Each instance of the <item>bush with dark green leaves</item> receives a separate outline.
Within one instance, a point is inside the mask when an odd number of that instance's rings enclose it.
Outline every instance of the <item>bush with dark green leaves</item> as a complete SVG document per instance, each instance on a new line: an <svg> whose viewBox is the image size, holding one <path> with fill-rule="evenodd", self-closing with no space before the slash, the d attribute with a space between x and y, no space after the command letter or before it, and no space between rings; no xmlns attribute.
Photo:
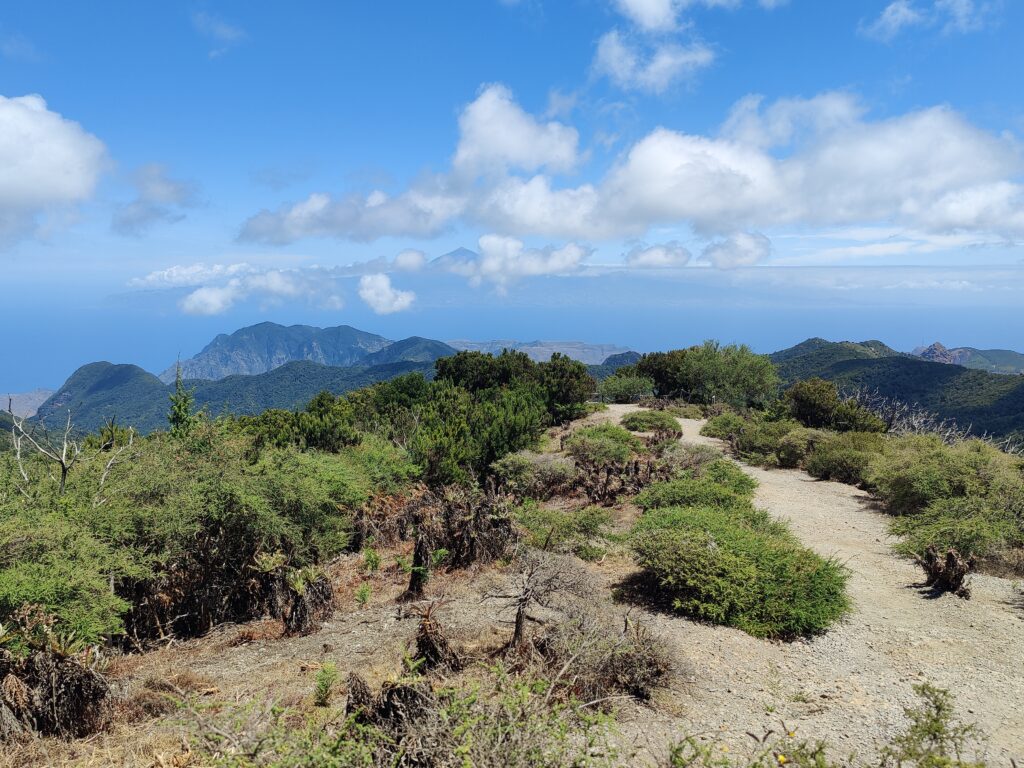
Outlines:
<svg viewBox="0 0 1024 768"><path fill-rule="evenodd" d="M779 380L776 368L767 356L754 354L747 346L728 345L724 346L714 341L707 341L700 345L681 350L644 355L636 365L637 373L653 380L657 397L680 398L696 404L726 403L735 407L754 407L763 406L777 395Z"/></svg>
<svg viewBox="0 0 1024 768"><path fill-rule="evenodd" d="M816 428L825 428L837 431L885 432L887 424L853 399L845 399L841 397L835 383L818 378L812 378L794 384L785 392L785 400L793 417L807 427Z"/></svg>
<svg viewBox="0 0 1024 768"><path fill-rule="evenodd" d="M818 479L835 481L855 485L863 485L866 481L866 477L869 467L882 450L885 443L885 437L876 433L845 432L847 433L828 433L813 443L804 461L804 467L809 474Z"/></svg>
<svg viewBox="0 0 1024 768"><path fill-rule="evenodd" d="M850 609L845 590L847 571L836 560L823 558L800 544L782 526L747 505L728 507L691 507L648 510L635 526L631 538L636 559L652 581L656 599L667 601L674 610L699 619L735 627L758 637L789 639L823 633Z"/></svg>
<svg viewBox="0 0 1024 768"><path fill-rule="evenodd" d="M452 384L474 394L487 390L529 388L535 386L553 423L562 424L584 414L586 402L597 386L590 376L585 365L560 353L554 353L548 362L535 363L523 352L505 350L498 356L477 352L465 351L436 361L435 366L438 380Z"/></svg>
<svg viewBox="0 0 1024 768"><path fill-rule="evenodd" d="M682 432L678 419L666 411L642 410L623 416L620 421L621 425L632 432L665 432L681 436Z"/></svg>
<svg viewBox="0 0 1024 768"><path fill-rule="evenodd" d="M567 453L579 462L600 466L610 464L623 464L644 449L643 441L620 426L608 424L578 428L569 437L565 438L563 445Z"/></svg>
<svg viewBox="0 0 1024 768"><path fill-rule="evenodd" d="M752 463L770 467L779 465L778 450L783 440L790 432L800 427L797 422L787 420L781 421L770 421L759 419L752 419L747 422L732 439L732 446L740 457Z"/></svg>
<svg viewBox="0 0 1024 768"><path fill-rule="evenodd" d="M621 370L601 381L598 386L598 395L603 402L620 403L620 404L633 403L654 394L654 382L649 378L636 374L632 366L629 371Z"/></svg>
<svg viewBox="0 0 1024 768"><path fill-rule="evenodd" d="M734 412L727 412L710 418L701 430L701 435L730 441L735 438L746 425L748 420L743 416Z"/></svg>
<svg viewBox="0 0 1024 768"><path fill-rule="evenodd" d="M0 624L25 604L37 604L57 620L60 633L73 631L80 642L94 643L126 631L139 641L166 635L190 636L206 631L219 622L248 619L267 611L271 582L289 571L332 557L348 547L354 514L376 492L393 493L409 487L419 473L401 451L373 436L335 453L255 445L251 435L230 421L199 421L181 438L162 433L136 439L131 449L120 453L100 450L83 455L70 474L62 494L44 462L36 455L26 460L27 483L9 458L0 459Z"/></svg>

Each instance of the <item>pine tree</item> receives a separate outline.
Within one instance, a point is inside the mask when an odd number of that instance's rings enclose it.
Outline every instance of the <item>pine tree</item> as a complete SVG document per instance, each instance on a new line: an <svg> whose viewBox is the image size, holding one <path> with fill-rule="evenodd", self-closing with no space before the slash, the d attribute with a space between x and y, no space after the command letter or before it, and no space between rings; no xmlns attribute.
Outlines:
<svg viewBox="0 0 1024 768"><path fill-rule="evenodd" d="M192 390L185 388L180 363L176 368L175 392L170 395L171 406L168 416L171 434L176 437L185 437L190 434L195 424L196 418L194 411L194 396Z"/></svg>

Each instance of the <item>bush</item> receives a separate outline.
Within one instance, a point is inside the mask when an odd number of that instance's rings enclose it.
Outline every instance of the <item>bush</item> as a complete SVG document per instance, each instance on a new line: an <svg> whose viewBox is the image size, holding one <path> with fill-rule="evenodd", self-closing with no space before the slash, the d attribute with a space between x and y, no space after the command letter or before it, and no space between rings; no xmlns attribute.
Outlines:
<svg viewBox="0 0 1024 768"><path fill-rule="evenodd" d="M641 509L648 510L660 508L686 506L698 506L728 508L747 502L748 497L716 483L690 477L683 477L674 480L653 484L637 496L635 502Z"/></svg>
<svg viewBox="0 0 1024 768"><path fill-rule="evenodd" d="M653 394L654 388L654 382L649 378L626 372L617 372L600 382L598 386L598 392L600 399L604 402L621 403L633 403Z"/></svg>
<svg viewBox="0 0 1024 768"><path fill-rule="evenodd" d="M634 432L666 432L676 435L682 435L682 430L677 419L666 411L644 410L628 414L623 416L620 423L627 429Z"/></svg>
<svg viewBox="0 0 1024 768"><path fill-rule="evenodd" d="M526 541L530 546L552 552L571 553L585 560L592 560L603 555L603 547L594 544L595 539L601 539L611 520L611 513L595 506L574 510L562 510L545 508L534 502L527 502L516 512L516 518L526 532Z"/></svg>
<svg viewBox="0 0 1024 768"><path fill-rule="evenodd" d="M787 433L780 441L776 451L779 466L785 468L801 468L808 456L820 442L827 438L828 434L822 430L802 428L797 428Z"/></svg>
<svg viewBox="0 0 1024 768"><path fill-rule="evenodd" d="M891 513L900 515L918 513L935 500L986 495L998 488L1020 488L1022 462L981 441L973 440L951 446L946 445L935 435L899 437L885 442L885 449L875 457L867 474L867 481Z"/></svg>
<svg viewBox="0 0 1024 768"><path fill-rule="evenodd" d="M792 431L800 426L795 421L778 421L750 420L732 440L733 446L739 456L752 463L768 466L775 466L779 464L778 451L783 439Z"/></svg>
<svg viewBox="0 0 1024 768"><path fill-rule="evenodd" d="M885 440L882 436L874 433L849 432L829 434L814 444L805 460L804 467L809 474L818 479L835 481L856 485L864 485L869 467L882 450Z"/></svg>
<svg viewBox="0 0 1024 768"><path fill-rule="evenodd" d="M750 498L757 487L757 481L744 472L736 463L720 457L702 467L700 476L711 482L718 484L745 498Z"/></svg>
<svg viewBox="0 0 1024 768"><path fill-rule="evenodd" d="M776 396L779 380L776 368L767 356L754 354L748 347L732 345L724 346L714 341L707 341L701 345L682 350L644 355L636 365L636 372L655 381L655 395L662 397L681 398L691 403L706 404L724 402L736 407L753 407L762 406Z"/></svg>
<svg viewBox="0 0 1024 768"><path fill-rule="evenodd" d="M785 396L791 415L805 426L813 428L827 428L837 431L882 432L886 431L886 423L853 399L841 399L835 383L818 378L814 378L798 382L788 389Z"/></svg>
<svg viewBox="0 0 1024 768"><path fill-rule="evenodd" d="M620 426L609 424L602 424L596 426L584 427L577 430L564 440L564 449L578 461L592 465L623 464L643 449L642 441Z"/></svg>
<svg viewBox="0 0 1024 768"><path fill-rule="evenodd" d="M849 603L845 594L846 570L835 560L823 558L803 547L780 526L767 520L767 514L736 508L706 508L664 509L647 512L633 529L632 544L638 562L656 583L659 594L670 601L673 608L692 617L739 628L757 637L788 639L822 633L848 611Z"/></svg>
<svg viewBox="0 0 1024 768"><path fill-rule="evenodd" d="M665 412L669 413L678 418L692 420L699 420L705 418L704 410L700 405L685 403L681 404L671 405L665 408Z"/></svg>
<svg viewBox="0 0 1024 768"><path fill-rule="evenodd" d="M545 670L553 680L563 698L585 702L602 701L605 710L610 708L610 697L624 694L645 701L650 699L658 689L667 687L674 669L673 658L665 644L642 623L626 619L624 628L584 610L566 620L551 624L533 643L542 657ZM563 668L572 671L567 675L562 672Z"/></svg>
<svg viewBox="0 0 1024 768"><path fill-rule="evenodd" d="M923 511L915 515L898 517L891 524L892 533L905 538L897 547L898 551L911 556L922 557L930 545L943 553L953 548L965 558L994 559L1007 548L1024 546L1024 532L1016 518L986 499L974 497L935 500Z"/></svg>
<svg viewBox="0 0 1024 768"><path fill-rule="evenodd" d="M730 441L736 437L747 424L747 420L742 416L733 412L727 412L710 418L701 430L701 435Z"/></svg>
<svg viewBox="0 0 1024 768"><path fill-rule="evenodd" d="M501 491L520 498L530 498L544 500L569 490L576 476L576 467L570 459L554 454L537 453L530 451L522 451L508 455L492 464L491 474Z"/></svg>

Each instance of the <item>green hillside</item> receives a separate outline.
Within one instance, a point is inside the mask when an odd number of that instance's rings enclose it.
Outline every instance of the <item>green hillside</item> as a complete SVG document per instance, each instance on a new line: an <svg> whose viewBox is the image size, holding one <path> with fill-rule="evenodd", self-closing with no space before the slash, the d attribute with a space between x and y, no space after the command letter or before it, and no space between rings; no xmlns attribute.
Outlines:
<svg viewBox="0 0 1024 768"><path fill-rule="evenodd" d="M910 403L915 403L978 433L1005 435L1024 432L1024 377L989 373L956 365L931 362L898 353L882 357L877 342L862 344L846 342L833 343L815 339L771 356L778 366L781 378L787 383L816 376L834 381L845 389L861 387Z"/></svg>
<svg viewBox="0 0 1024 768"><path fill-rule="evenodd" d="M433 363L404 362L373 366L329 367L306 361L299 361L279 367L267 373L253 376L235 375L216 381L190 380L186 383L194 392L196 406L213 415L225 413L246 414L258 413L270 408L292 409L304 406L314 395L323 390L342 393L410 372L420 372L431 377L433 373ZM133 426L143 434L165 427L172 385L165 385L159 379L136 366L100 362L83 366L40 408L39 417L52 427L65 418L69 408L80 431L95 431L112 417L125 426Z"/></svg>
<svg viewBox="0 0 1024 768"><path fill-rule="evenodd" d="M994 373L1016 374L1024 373L1024 354L1015 351L998 349L984 350L969 348L960 348L967 354L961 364L972 369L983 370Z"/></svg>
<svg viewBox="0 0 1024 768"><path fill-rule="evenodd" d="M360 360L360 365L373 366L404 362L431 363L440 358L456 354L456 349L440 341L415 336L392 343L379 351L367 355Z"/></svg>

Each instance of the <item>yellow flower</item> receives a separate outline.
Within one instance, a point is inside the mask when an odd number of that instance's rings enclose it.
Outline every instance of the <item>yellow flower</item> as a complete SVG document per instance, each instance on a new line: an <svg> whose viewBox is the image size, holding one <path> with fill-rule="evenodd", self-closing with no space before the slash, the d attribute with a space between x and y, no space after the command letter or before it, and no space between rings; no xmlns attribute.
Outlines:
<svg viewBox="0 0 1024 768"><path fill-rule="evenodd" d="M777 757L778 763L781 765L785 765L788 761L788 760L785 755L781 754L780 753Z"/></svg>

